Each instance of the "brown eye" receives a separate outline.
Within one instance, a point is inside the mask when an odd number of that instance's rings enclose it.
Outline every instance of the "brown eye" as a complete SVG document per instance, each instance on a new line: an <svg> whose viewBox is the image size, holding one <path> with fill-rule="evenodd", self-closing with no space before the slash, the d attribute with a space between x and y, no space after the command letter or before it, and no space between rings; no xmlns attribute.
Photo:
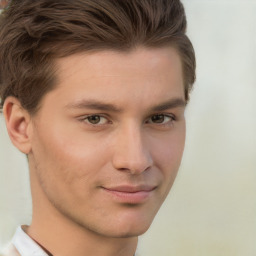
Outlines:
<svg viewBox="0 0 256 256"><path fill-rule="evenodd" d="M93 125L103 125L107 123L108 123L107 117L106 119L105 117L98 115L91 115L89 116L88 116L84 118L83 117L83 121Z"/></svg>
<svg viewBox="0 0 256 256"><path fill-rule="evenodd" d="M171 124L175 119L172 115L160 114L154 114L156 115L152 115L147 122L147 123L156 124L166 124L170 123Z"/></svg>
<svg viewBox="0 0 256 256"><path fill-rule="evenodd" d="M157 114L159 115L153 115L151 118L151 122L154 123L163 123L165 120L165 115L161 114Z"/></svg>
<svg viewBox="0 0 256 256"><path fill-rule="evenodd" d="M90 123L94 124L98 124L101 120L101 117L96 115L92 116L87 117L87 119Z"/></svg>

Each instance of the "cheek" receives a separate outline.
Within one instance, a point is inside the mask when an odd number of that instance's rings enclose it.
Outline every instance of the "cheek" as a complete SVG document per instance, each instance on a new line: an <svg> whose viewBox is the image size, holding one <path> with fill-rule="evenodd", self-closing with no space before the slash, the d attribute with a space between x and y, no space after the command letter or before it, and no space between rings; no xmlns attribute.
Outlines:
<svg viewBox="0 0 256 256"><path fill-rule="evenodd" d="M67 190L69 193L78 195L81 193L85 193L85 188L89 186L95 186L99 177L98 173L100 174L106 167L110 152L107 149L108 146L106 140L88 134L82 133L71 134L65 130L59 128L46 133L39 131L37 137L38 141L37 146L37 159L40 165L40 170L45 170L44 174L45 179L49 184L51 186L57 187L59 191ZM48 180L47 176L52 178Z"/></svg>
<svg viewBox="0 0 256 256"><path fill-rule="evenodd" d="M154 146L152 146L153 150L153 155L155 162L155 163L159 169L162 173L167 182L169 181L172 183L175 178L179 168L183 153L185 141L185 127L182 127L182 129L177 130L177 132L170 134L163 139L161 140L157 140L154 142Z"/></svg>

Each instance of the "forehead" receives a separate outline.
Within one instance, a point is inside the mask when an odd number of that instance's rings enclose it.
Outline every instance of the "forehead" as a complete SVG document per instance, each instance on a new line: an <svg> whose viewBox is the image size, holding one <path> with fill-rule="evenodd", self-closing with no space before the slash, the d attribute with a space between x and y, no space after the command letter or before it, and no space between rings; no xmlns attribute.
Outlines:
<svg viewBox="0 0 256 256"><path fill-rule="evenodd" d="M127 52L112 51L108 50L90 53L80 53L56 60L57 73L57 86L51 93L53 101L68 105L75 105L76 102L80 102L85 100L109 103L113 104L113 102L123 107L129 105L150 107L151 102L157 101L156 104L168 101L173 98L177 98L184 99L184 86L182 72L182 66L180 58L176 50L170 47L163 48L140 48Z"/></svg>
<svg viewBox="0 0 256 256"><path fill-rule="evenodd" d="M74 78L77 74L81 75L84 72L84 78L88 79L107 76L118 76L131 77L147 75L148 76L160 75L166 71L174 78L178 77L182 77L182 65L180 57L175 49L171 47L155 48L147 48L142 47L127 51L123 51L107 50L89 53L80 53L56 60L56 64L58 72L57 72L60 83L69 78Z"/></svg>

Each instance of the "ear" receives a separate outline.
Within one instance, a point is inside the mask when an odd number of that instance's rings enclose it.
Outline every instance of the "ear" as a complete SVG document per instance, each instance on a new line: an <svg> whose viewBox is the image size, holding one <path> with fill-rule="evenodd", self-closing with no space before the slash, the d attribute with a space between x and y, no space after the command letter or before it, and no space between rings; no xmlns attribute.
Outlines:
<svg viewBox="0 0 256 256"><path fill-rule="evenodd" d="M22 152L26 154L28 154L31 150L30 135L31 117L29 113L22 107L18 99L14 97L10 96L8 97L7 97L4 103L3 109L3 113L4 113L7 130L10 138L13 144Z"/></svg>

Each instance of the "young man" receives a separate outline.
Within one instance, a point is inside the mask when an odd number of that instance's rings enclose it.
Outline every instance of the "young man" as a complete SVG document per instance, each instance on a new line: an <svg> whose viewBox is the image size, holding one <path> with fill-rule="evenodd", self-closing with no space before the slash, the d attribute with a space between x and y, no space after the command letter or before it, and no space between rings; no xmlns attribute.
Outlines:
<svg viewBox="0 0 256 256"><path fill-rule="evenodd" d="M3 12L0 23L0 87L3 110L9 135L14 145L27 156L29 164L33 205L32 225L19 227L12 241L13 245L8 255L58 255L131 256L135 254L138 236L146 232L169 191L177 173L183 152L185 137L185 126L184 111L195 76L195 60L193 48L185 33L186 27L186 20L182 4L177 0L36 0L15 1Z"/></svg>

